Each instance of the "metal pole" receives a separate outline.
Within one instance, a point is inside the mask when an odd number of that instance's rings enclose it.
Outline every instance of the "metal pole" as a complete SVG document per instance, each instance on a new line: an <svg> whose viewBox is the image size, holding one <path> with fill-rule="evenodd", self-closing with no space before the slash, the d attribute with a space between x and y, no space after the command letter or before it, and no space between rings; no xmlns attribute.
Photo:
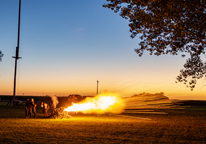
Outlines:
<svg viewBox="0 0 206 144"><path fill-rule="evenodd" d="M16 56L13 56L14 59L15 57L15 62L14 77L14 81L13 94L13 98L12 99L7 105L9 104L10 107L11 103L13 103L13 101L16 95L16 80L17 66L17 60L22 57L19 57L19 49L20 35L20 23L21 9L21 0L19 0L19 7L18 22L18 32L17 43L16 52Z"/></svg>
<svg viewBox="0 0 206 144"><path fill-rule="evenodd" d="M99 81L97 79L97 96L98 94L98 85Z"/></svg>

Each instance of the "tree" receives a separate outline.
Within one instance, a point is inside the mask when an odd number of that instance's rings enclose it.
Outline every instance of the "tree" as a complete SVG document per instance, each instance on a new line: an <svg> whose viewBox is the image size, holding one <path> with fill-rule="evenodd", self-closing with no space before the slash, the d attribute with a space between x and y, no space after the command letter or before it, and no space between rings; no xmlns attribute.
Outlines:
<svg viewBox="0 0 206 144"><path fill-rule="evenodd" d="M3 54L0 50L0 62L2 60Z"/></svg>
<svg viewBox="0 0 206 144"><path fill-rule="evenodd" d="M129 25L132 39L139 33L141 41L139 44L139 48L135 48L135 52L141 57L144 51L149 51L151 55L157 55L168 54L177 55L178 53L182 53L182 57L185 57L185 54L189 54L189 58L181 71L179 76L177 76L177 80L184 83L193 90L196 84L196 80L203 77L206 72L205 65L201 59L200 56L205 53L206 43L206 0L107 0L107 3L102 6L112 10L116 13L120 12L119 13L121 17L129 20Z"/></svg>

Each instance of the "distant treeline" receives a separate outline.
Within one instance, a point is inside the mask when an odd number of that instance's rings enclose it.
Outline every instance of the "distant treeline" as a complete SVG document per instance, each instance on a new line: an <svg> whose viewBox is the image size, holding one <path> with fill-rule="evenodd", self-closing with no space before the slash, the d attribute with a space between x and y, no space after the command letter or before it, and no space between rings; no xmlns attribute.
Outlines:
<svg viewBox="0 0 206 144"><path fill-rule="evenodd" d="M201 106L199 107L205 106L206 108L206 101L204 100L187 100L183 101L179 104L182 106L199 106L197 107Z"/></svg>
<svg viewBox="0 0 206 144"><path fill-rule="evenodd" d="M49 96L17 96L16 95L15 100L19 100L27 102L25 101L29 98L30 100L32 97L37 104L38 106L42 101L44 102L48 102L46 103L51 104L51 97ZM59 103L57 106L58 107L68 107L69 105L68 100L69 96L72 96L70 95L68 96L63 96L61 97L57 96ZM9 95L0 95L0 100L11 100L13 96ZM79 102L83 100L87 97L94 97L92 96L83 96L75 94L74 94L77 98Z"/></svg>
<svg viewBox="0 0 206 144"><path fill-rule="evenodd" d="M14 99L19 100L25 101L29 98L32 99L30 98L34 98L35 101L51 101L51 97L49 96L16 96L16 98ZM5 95L0 95L0 100L11 100L13 96Z"/></svg>
<svg viewBox="0 0 206 144"><path fill-rule="evenodd" d="M144 93L136 94L135 94L131 97L136 96L140 96L144 95L145 96L153 96L160 95L164 96L164 92L161 92L153 94L142 92Z"/></svg>

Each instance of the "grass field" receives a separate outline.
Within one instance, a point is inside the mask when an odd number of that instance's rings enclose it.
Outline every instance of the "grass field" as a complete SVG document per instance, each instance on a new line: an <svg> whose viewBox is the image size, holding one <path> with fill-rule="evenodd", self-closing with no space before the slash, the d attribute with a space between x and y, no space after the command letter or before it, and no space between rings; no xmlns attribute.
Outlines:
<svg viewBox="0 0 206 144"><path fill-rule="evenodd" d="M120 115L74 115L69 119L64 118L60 119L44 118L40 108L37 109L38 116L36 119L32 118L28 119L24 119L24 108L0 107L0 143L45 143L53 144L74 143L206 143L206 108L188 108L180 110L158 110L169 114L158 114L128 113L124 113Z"/></svg>

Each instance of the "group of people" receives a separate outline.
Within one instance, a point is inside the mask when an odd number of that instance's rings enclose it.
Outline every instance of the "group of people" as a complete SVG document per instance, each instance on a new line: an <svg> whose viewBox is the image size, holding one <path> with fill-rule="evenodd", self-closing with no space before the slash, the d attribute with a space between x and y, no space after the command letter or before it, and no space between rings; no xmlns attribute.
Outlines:
<svg viewBox="0 0 206 144"><path fill-rule="evenodd" d="M51 99L51 105L49 105L49 104L45 102L41 102L41 106L43 109L43 111L44 117L48 117L54 115L56 106L58 104L58 100L56 98L55 100L56 96L53 96ZM37 105L35 103L33 98L30 99L28 98L25 105L25 118L31 118L32 116L32 114L34 114L34 118L38 117L37 116L36 111L36 107ZM73 103L77 103L78 101L77 97L74 95L70 96L69 96L68 100L69 104L70 107ZM48 112L51 107L51 115L48 114Z"/></svg>
<svg viewBox="0 0 206 144"><path fill-rule="evenodd" d="M38 117L37 116L36 111L36 107L37 105L35 103L33 98L30 99L28 98L25 105L25 118L31 118L32 116L32 114L34 114L34 118ZM46 102L41 102L41 107L43 107L43 111L44 117L48 117L49 115L48 116L48 111L50 108L49 104L45 103ZM52 104L51 106L51 111L55 110L54 109L54 107Z"/></svg>
<svg viewBox="0 0 206 144"><path fill-rule="evenodd" d="M34 114L34 118L36 118L36 107L37 105L35 103L33 98L30 99L28 98L25 105L25 118L31 118L32 116L32 112Z"/></svg>

